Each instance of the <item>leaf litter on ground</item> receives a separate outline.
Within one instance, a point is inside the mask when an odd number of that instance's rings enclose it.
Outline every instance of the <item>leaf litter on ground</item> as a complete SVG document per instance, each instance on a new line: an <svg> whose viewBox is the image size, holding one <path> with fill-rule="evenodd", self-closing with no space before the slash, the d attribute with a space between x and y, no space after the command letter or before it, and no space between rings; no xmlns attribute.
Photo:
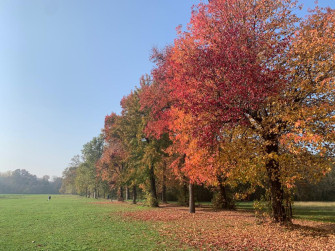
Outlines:
<svg viewBox="0 0 335 251"><path fill-rule="evenodd" d="M153 222L160 234L168 238L172 238L197 249L202 250L298 250L307 250L328 251L335 250L335 224L294 219L291 225L283 225L272 223L269 219L265 219L262 223L252 214L248 212L234 211L215 211L203 208L199 208L195 214L189 214L187 208L167 204L160 207L161 208L121 213L124 218L129 220L148 221Z"/></svg>

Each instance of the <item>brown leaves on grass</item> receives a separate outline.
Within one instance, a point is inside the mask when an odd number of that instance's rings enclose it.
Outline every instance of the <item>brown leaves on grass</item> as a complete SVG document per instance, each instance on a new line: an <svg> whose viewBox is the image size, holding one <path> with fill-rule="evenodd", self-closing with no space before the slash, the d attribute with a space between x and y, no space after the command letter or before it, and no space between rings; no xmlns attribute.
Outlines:
<svg viewBox="0 0 335 251"><path fill-rule="evenodd" d="M125 203L117 201L100 201L96 202L91 202L88 204L107 204L120 205L124 205L122 206L126 205Z"/></svg>
<svg viewBox="0 0 335 251"><path fill-rule="evenodd" d="M131 212L126 212L122 215L129 219L129 217L136 220L156 222L160 224L154 224L159 232L165 237L175 239L201 250L217 250L221 249L228 250L329 250L335 250L335 224L330 224L317 222L298 220L294 220L292 225L288 226L282 226L268 221L260 225L252 214L243 212L231 211L214 212L209 210L199 209L196 214L189 214L187 208L177 207L169 207L165 206L157 209Z"/></svg>

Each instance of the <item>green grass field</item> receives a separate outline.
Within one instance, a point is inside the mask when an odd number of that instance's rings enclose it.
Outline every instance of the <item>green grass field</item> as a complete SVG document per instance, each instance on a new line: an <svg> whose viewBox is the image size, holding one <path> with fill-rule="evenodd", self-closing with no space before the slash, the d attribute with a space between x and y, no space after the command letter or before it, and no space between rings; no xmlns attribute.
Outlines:
<svg viewBox="0 0 335 251"><path fill-rule="evenodd" d="M151 223L146 222L124 221L118 213L121 211L142 210L146 208L140 206L126 205L106 205L90 204L98 200L84 198L77 196L54 195L50 201L47 200L47 195L0 195L0 250L8 251L29 250L174 250L174 243L165 240L152 228Z"/></svg>
<svg viewBox="0 0 335 251"><path fill-rule="evenodd" d="M294 202L293 207L293 217L299 219L303 219L316 221L329 222L335 223L335 202ZM255 210L253 208L253 202L241 202L237 203L237 208L241 210L251 211Z"/></svg>
<svg viewBox="0 0 335 251"><path fill-rule="evenodd" d="M89 199L77 196L61 195L53 195L51 201L47 200L48 195L0 195L0 250L8 251L27 250L177 250L182 244L171 239L167 240L157 232L157 222L143 221L131 221L123 219L120 212L130 211L147 210L147 207L127 204L97 204L93 202L103 202L107 200L99 200ZM294 207L295 217L312 220L331 222L335 222L335 202L295 202ZM238 210L252 210L252 202L243 203L238 203Z"/></svg>

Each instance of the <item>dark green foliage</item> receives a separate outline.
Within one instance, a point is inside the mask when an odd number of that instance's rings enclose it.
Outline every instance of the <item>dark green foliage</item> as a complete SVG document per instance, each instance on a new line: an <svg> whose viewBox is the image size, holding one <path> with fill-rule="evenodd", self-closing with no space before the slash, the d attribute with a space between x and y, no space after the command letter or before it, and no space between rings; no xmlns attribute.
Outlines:
<svg viewBox="0 0 335 251"><path fill-rule="evenodd" d="M300 201L335 201L335 168L333 168L331 172L327 174L324 178L321 179L321 181L315 184L312 184L305 181L302 181L297 184L295 192L295 200Z"/></svg>
<svg viewBox="0 0 335 251"><path fill-rule="evenodd" d="M229 209L227 210L235 209L235 202L233 198L233 196L230 189L227 186L226 188L226 192L224 195L223 193L219 191L215 191L213 195L213 197L211 201L212 203L213 209L216 210Z"/></svg>

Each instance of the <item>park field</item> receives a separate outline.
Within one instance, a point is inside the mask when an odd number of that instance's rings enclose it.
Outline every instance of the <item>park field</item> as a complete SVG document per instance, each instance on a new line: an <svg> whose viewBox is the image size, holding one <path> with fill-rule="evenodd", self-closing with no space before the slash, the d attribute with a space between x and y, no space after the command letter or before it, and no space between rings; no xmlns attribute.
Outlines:
<svg viewBox="0 0 335 251"><path fill-rule="evenodd" d="M61 195L53 195L49 202L47 195L0 195L0 250L6 251L11 250L15 251L20 250L163 250L169 247L173 247L172 243L160 243L164 240L157 231L153 230L151 224L147 222L128 222L122 219L120 212L126 212L137 211L146 209L145 207L137 206L132 206L125 204L94 204L97 200L84 198L79 196Z"/></svg>
<svg viewBox="0 0 335 251"><path fill-rule="evenodd" d="M252 203L239 203L237 211L225 211L215 212L207 208L197 208L196 214L189 214L186 208L176 206L172 204L164 205L157 209L153 209L139 205L90 199L77 196L63 195L54 195L49 202L46 195L0 195L0 250L118 250L281 250L335 250L335 202L295 202L295 209L296 217L292 225L286 226L271 223L269 220L256 218L250 210Z"/></svg>

